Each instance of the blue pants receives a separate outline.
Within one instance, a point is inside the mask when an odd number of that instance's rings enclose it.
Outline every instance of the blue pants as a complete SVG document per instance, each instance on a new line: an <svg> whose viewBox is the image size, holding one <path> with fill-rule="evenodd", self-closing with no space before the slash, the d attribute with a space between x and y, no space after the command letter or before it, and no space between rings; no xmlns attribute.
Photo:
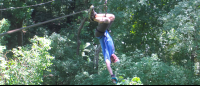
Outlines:
<svg viewBox="0 0 200 86"><path fill-rule="evenodd" d="M114 55L115 50L113 41L110 35L106 29L106 32L104 33L105 34L99 37L96 37L99 39L101 46L104 57L105 62L107 58L110 62L111 61L110 58L113 53Z"/></svg>

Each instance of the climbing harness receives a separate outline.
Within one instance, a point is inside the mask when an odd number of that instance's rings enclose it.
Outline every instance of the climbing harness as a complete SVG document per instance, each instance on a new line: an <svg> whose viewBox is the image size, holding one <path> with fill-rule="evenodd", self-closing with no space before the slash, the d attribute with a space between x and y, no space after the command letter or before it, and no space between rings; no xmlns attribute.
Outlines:
<svg viewBox="0 0 200 86"><path fill-rule="evenodd" d="M102 34L105 32L99 31L96 27L96 31Z"/></svg>

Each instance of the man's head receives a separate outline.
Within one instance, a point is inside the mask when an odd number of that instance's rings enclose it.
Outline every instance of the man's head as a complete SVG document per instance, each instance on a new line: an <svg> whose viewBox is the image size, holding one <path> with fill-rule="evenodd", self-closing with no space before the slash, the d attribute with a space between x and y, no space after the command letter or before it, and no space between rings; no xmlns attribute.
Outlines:
<svg viewBox="0 0 200 86"><path fill-rule="evenodd" d="M111 57L111 61L112 63L116 63L117 62L118 64L119 60L118 57L114 54L112 54Z"/></svg>

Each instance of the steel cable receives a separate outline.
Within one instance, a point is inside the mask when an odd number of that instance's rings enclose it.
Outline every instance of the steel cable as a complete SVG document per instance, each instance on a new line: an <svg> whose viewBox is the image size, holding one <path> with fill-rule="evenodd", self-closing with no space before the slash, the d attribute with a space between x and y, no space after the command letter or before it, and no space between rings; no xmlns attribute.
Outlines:
<svg viewBox="0 0 200 86"><path fill-rule="evenodd" d="M8 8L0 9L0 11L5 10L18 9L24 8L37 6L42 5L53 2L54 0L50 1L44 3L33 5L21 7L16 7Z"/></svg>
<svg viewBox="0 0 200 86"><path fill-rule="evenodd" d="M48 23L54 21L67 17L81 13L85 11L87 11L91 9L87 9L85 10L84 10L74 13L60 17L46 21L32 25L22 28L18 28L18 29L11 30L7 32L0 34L0 36L4 36L10 34L20 31L24 29L26 29L34 27ZM98 6L98 7L103 6L105 5L102 5ZM97 7L93 7L96 8L97 8Z"/></svg>

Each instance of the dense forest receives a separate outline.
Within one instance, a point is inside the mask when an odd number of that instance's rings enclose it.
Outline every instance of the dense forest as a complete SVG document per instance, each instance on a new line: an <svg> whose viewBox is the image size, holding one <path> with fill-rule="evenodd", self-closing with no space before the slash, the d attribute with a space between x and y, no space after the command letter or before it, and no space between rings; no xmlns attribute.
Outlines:
<svg viewBox="0 0 200 86"><path fill-rule="evenodd" d="M0 0L0 35L9 31L13 31L20 28L25 28L13 33L0 36L0 85L113 85L104 60L99 41L94 35L94 31L99 23L93 22L89 22L88 17L88 10L93 3L96 13L105 13L105 9L104 0ZM108 0L107 4L107 13L111 13L115 15L115 20L110 28L115 47L116 54L121 61L120 65L112 65L114 73L118 79L117 85L200 85L200 70L199 66L200 58L200 0ZM54 19L56 20L36 26L35 25ZM26 28L32 25L34 27ZM56 19L60 17L64 18Z"/></svg>

